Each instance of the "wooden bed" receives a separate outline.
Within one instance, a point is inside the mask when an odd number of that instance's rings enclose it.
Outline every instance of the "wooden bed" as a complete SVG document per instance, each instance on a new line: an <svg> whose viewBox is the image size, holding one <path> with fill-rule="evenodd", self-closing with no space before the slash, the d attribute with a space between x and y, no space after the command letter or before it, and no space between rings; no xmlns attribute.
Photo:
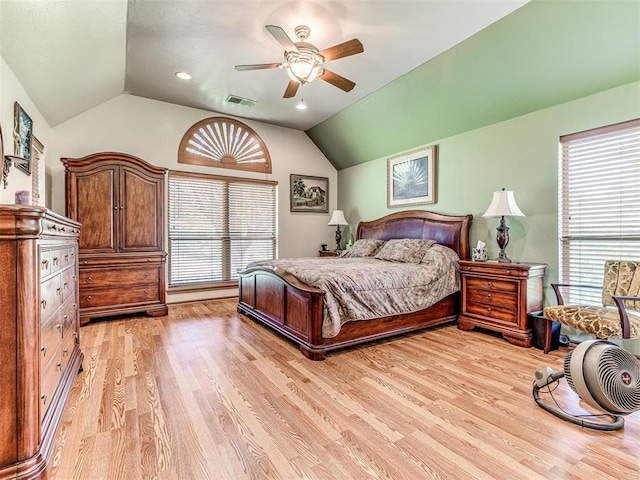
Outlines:
<svg viewBox="0 0 640 480"><path fill-rule="evenodd" d="M239 273L239 295L238 312L267 325L298 344L302 353L311 360L323 360L329 351L437 325L456 320L459 313L459 292L448 296L429 308L409 314L402 314L369 320L347 322L342 327L338 335L332 338L322 338L323 304L324 291L305 284L282 269L257 266ZM471 215L454 216L416 210L391 214L376 220L359 223L356 239L371 238L386 240L405 238L431 239L456 251L462 260L469 258L469 230L472 219Z"/></svg>

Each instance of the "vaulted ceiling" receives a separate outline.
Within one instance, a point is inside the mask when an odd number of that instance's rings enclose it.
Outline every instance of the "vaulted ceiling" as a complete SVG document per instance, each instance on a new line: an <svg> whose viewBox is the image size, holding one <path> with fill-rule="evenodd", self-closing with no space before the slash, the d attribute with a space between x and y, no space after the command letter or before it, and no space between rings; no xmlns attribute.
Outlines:
<svg viewBox="0 0 640 480"><path fill-rule="evenodd" d="M356 1L162 0L0 0L0 53L48 122L53 127L120 94L124 93L305 130L327 119L461 42L525 4L529 0L360 0ZM282 62L283 49L263 27L268 24L280 25L294 40L294 27L303 24L311 27L309 41L322 49L357 37L364 45L364 53L332 62L330 69L355 82L357 87L346 93L325 82L317 81L307 85L292 99L282 99L289 77L280 69L239 72L233 68L237 64ZM257 101L252 108L225 101L230 94ZM178 71L187 71L194 78L182 82L173 75ZM294 108L302 96L309 108L302 112Z"/></svg>

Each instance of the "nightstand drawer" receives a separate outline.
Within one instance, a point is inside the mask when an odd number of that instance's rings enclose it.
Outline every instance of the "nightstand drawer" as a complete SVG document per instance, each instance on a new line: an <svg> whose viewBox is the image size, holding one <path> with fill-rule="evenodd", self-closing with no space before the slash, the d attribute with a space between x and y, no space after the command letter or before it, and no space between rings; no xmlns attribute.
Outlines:
<svg viewBox="0 0 640 480"><path fill-rule="evenodd" d="M517 292L518 284L517 282L503 281L489 278L477 277L466 277L467 288L471 288L484 289L495 290L503 292Z"/></svg>
<svg viewBox="0 0 640 480"><path fill-rule="evenodd" d="M469 288L467 294L467 303L474 303L483 304L492 307L500 307L514 312L517 308L517 297L515 294L498 291L475 289Z"/></svg>
<svg viewBox="0 0 640 480"><path fill-rule="evenodd" d="M476 314L481 316L515 324L517 323L514 311L510 309L478 303L468 302L466 305L466 313Z"/></svg>

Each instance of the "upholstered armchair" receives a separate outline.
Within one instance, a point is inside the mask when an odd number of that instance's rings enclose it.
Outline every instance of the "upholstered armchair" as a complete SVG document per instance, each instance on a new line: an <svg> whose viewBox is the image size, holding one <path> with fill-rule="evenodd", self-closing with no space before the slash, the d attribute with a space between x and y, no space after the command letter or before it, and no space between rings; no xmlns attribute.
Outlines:
<svg viewBox="0 0 640 480"><path fill-rule="evenodd" d="M568 326L595 336L600 339L617 338L640 338L640 291L640 261L631 261L607 260L605 264L604 280L602 288L588 285L552 284L557 300L558 305L545 307L543 313L545 319L544 334L544 352L548 353L551 343L551 321L556 321ZM602 307L589 305L565 305L561 289L566 288L593 288L602 290ZM627 309L635 311L630 313Z"/></svg>

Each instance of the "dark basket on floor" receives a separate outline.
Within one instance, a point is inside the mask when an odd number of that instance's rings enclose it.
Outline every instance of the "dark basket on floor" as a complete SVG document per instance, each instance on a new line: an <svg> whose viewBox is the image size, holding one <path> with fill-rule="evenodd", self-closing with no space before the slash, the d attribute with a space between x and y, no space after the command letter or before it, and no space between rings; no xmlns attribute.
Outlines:
<svg viewBox="0 0 640 480"><path fill-rule="evenodd" d="M533 341L533 346L542 350L544 349L544 329L545 321L542 311L536 311L528 314L529 320L532 327ZM559 348L559 344L561 324L559 322L551 321L552 329L550 352Z"/></svg>

